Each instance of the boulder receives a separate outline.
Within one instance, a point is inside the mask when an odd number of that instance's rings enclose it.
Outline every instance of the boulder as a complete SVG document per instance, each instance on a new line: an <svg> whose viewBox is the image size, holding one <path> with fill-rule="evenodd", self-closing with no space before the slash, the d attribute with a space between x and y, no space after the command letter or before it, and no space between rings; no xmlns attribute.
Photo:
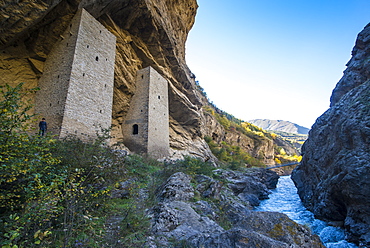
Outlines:
<svg viewBox="0 0 370 248"><path fill-rule="evenodd" d="M255 196L268 194L267 186L263 187L261 182L266 180L257 176L265 174L261 172L244 173L222 170L215 170L217 179L202 175L195 175L193 181L189 175L180 172L173 174L159 189L157 195L158 203L147 212L152 222L151 227L152 234L146 243L150 247L203 247L207 248L216 247L223 247L227 248L238 247L323 247L318 236L312 234L309 229L292 221L284 214L269 212L252 212L250 203L235 196L235 194L242 195L252 191ZM230 180L229 184L224 182Z"/></svg>

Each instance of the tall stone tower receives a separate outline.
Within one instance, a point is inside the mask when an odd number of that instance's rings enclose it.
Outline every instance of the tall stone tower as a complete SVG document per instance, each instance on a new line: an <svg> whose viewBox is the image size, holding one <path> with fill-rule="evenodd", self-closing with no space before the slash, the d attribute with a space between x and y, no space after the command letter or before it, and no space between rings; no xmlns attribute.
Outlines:
<svg viewBox="0 0 370 248"><path fill-rule="evenodd" d="M124 143L130 150L139 153L145 153L154 158L162 158L169 155L169 118L168 95L168 82L156 71L151 66L138 71L136 82L136 91L131 101L129 110L125 121L122 126Z"/></svg>
<svg viewBox="0 0 370 248"><path fill-rule="evenodd" d="M103 128L109 128L111 124L114 78L115 49L116 37L85 10L81 9L76 14L65 32L60 38L60 42L56 43L49 55L45 63L43 74L39 81L40 90L37 92L35 109L37 114L41 117L45 117L48 124L48 129L60 137L64 137L69 134L76 135L84 139L96 136L96 130Z"/></svg>

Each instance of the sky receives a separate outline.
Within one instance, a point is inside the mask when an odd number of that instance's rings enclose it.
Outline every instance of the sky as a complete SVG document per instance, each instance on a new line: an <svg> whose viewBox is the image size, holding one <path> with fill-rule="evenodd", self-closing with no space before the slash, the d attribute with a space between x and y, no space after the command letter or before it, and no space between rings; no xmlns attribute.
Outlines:
<svg viewBox="0 0 370 248"><path fill-rule="evenodd" d="M370 22L370 0L205 0L197 0L199 6L195 23L189 34L186 44L186 62L210 100L219 108L245 121L256 119L286 120L310 128L318 117L329 108L331 94L336 84L342 76L359 32Z"/></svg>

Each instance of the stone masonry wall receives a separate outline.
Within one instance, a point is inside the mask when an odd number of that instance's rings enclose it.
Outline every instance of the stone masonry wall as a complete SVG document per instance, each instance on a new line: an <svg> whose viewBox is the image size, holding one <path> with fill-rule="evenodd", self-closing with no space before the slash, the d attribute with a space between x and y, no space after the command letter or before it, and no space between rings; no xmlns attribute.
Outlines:
<svg viewBox="0 0 370 248"><path fill-rule="evenodd" d="M40 117L45 117L48 124L48 131L54 133L52 134L60 135L68 89L70 82L70 77L76 42L76 38L78 31L80 18L82 12L78 12L75 16L70 24L63 34L60 37L60 42L55 45L51 51L44 65L44 71L38 83L39 90L36 95L35 107L35 111Z"/></svg>
<svg viewBox="0 0 370 248"><path fill-rule="evenodd" d="M106 129L111 126L114 78L114 65L115 59L116 37L112 34L101 24L97 21L86 11L82 10L80 25L77 39L75 52L70 79L71 81L67 98L62 126L61 136L65 135L69 132L94 136L96 130L100 130L100 127Z"/></svg>
<svg viewBox="0 0 370 248"><path fill-rule="evenodd" d="M169 155L169 109L168 102L169 104L168 93L168 82L156 71L153 68L149 67L150 73L149 101L148 118L148 154L154 157L164 157Z"/></svg>
<svg viewBox="0 0 370 248"><path fill-rule="evenodd" d="M126 117L126 121L122 125L123 137L123 141L126 146L132 151L139 153L147 153L148 131L148 115L149 93L149 70L146 69L138 70L136 78L136 87L135 94L132 98L130 103L130 107ZM133 125L137 125L137 133L134 134Z"/></svg>
<svg viewBox="0 0 370 248"><path fill-rule="evenodd" d="M82 138L94 137L100 128L109 128L111 124L114 75L115 49L116 37L97 21L86 11L81 9L73 19L70 25L61 38L61 42L52 50L45 65L44 72L39 84L41 89L38 94L36 102L36 111L46 118L53 132L63 137L69 134L75 134Z"/></svg>
<svg viewBox="0 0 370 248"><path fill-rule="evenodd" d="M147 153L154 158L161 158L169 155L169 121L168 98L168 84L166 79L165 79L151 67L148 67L138 71L137 75L136 90L130 104L130 108L127 115L126 120L122 126L124 141L124 143L131 151L139 153ZM137 133L134 133L134 125L138 125Z"/></svg>

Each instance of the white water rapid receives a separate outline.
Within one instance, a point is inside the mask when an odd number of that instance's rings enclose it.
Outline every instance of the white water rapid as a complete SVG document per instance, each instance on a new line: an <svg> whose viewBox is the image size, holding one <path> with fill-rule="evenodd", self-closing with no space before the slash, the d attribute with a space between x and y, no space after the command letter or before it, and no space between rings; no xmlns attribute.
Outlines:
<svg viewBox="0 0 370 248"><path fill-rule="evenodd" d="M326 247L331 248L356 248L357 246L344 240L345 236L343 230L337 227L329 226L323 221L314 218L314 215L304 207L297 193L297 190L290 176L281 176L276 187L269 196L270 198L261 202L259 206L254 209L257 211L271 211L284 213L291 219L300 224L308 225L315 234L319 235Z"/></svg>

